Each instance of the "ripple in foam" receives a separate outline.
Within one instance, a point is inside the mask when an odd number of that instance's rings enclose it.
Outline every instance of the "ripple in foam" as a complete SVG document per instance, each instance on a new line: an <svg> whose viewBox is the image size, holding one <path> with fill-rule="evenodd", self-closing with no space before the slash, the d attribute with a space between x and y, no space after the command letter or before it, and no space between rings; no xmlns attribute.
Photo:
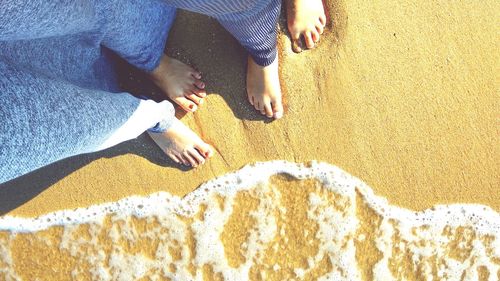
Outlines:
<svg viewBox="0 0 500 281"><path fill-rule="evenodd" d="M426 277L477 280L482 268L488 272L491 280L498 280L500 252L500 215L489 207L475 204L440 205L421 212L416 212L388 204L387 200L374 194L373 190L361 181L332 165L316 162L300 164L283 161L272 161L249 165L238 171L207 182L183 198L160 192L144 197L132 196L116 202L76 209L58 211L35 218L23 218L4 216L0 218L0 229L14 235L18 233L33 233L56 226L63 226L65 230L60 247L73 250L71 255L78 256L81 243L91 243L93 247L100 247L95 243L98 231L90 232L89 242L76 241L70 234L80 225L87 224L93 229L103 229L105 219L111 217L113 222L120 221L126 222L107 234L118 246L120 239L135 241L137 235L146 235L160 241L154 257L127 253L122 249L109 253L110 264L105 265L102 259L85 254L86 261L94 265L92 279L100 280L117 279L127 272L139 278L158 269L159 274L174 280L202 279L203 273L201 269L204 265L210 265L213 272L219 274L226 280L246 280L253 274L260 274L260 278L293 272L293 278L300 280L310 278L314 273L319 280L359 280L363 274L361 268L368 266L359 260L357 246L370 237L379 255L375 263L371 265L374 280L398 280L405 272L391 267L404 259L399 256L402 252L411 257L412 263L404 265ZM307 258L307 262L289 271L284 271L288 265L275 259L270 265L270 256L288 247L292 225L285 224L287 212L293 212L291 207L280 203L286 196L286 191L274 188L271 177L282 174L290 175L296 181L313 180L320 185L308 192L306 208L307 217L316 227L311 228L314 233L310 234L308 228L302 238L317 246L317 250ZM247 217L255 222L240 249L242 261L238 264L231 263L221 237L236 208L235 204L237 195L246 192L258 201L257 206ZM157 229L148 233L138 234L126 226L132 217L150 220L155 217L160 224L159 228L168 228L177 225L176 230L167 238L160 235L161 231ZM188 244L185 238L190 230L195 241L196 252L189 256L187 246L181 246L181 259L175 261L168 251L159 251L163 243L173 248L171 239L183 244ZM361 230L366 222L358 215L360 208L359 201L374 215L371 227L371 236ZM0 242L0 265L3 257L12 263L8 247ZM159 270L168 262L177 264L174 272L166 272ZM442 259L438 267L432 265L431 259ZM451 253L457 250L462 254L458 259ZM327 272L317 273L317 268L328 268ZM199 269L188 270L190 263ZM182 221L179 217L189 218L190 222ZM201 211L203 219L195 219ZM325 192L335 196L325 197ZM215 199L224 198L222 203Z"/></svg>

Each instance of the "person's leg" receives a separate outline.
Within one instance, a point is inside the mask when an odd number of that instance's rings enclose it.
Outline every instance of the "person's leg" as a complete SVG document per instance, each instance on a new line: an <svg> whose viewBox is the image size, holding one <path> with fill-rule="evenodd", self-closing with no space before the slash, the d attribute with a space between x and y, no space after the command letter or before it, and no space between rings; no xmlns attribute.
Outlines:
<svg viewBox="0 0 500 281"><path fill-rule="evenodd" d="M102 12L105 23L102 30L103 36L101 44L113 51L132 65L139 69L147 72L151 72L159 65L165 46L169 31L175 18L176 12L176 8L166 4L162 1L154 0L110 0Z"/></svg>
<svg viewBox="0 0 500 281"><path fill-rule="evenodd" d="M139 100L128 94L113 94L101 91L90 90L75 86L64 81L51 79L40 75L23 71L0 61L0 116L0 183L9 180L51 163L67 157L83 153L94 152L118 128L123 125L139 104Z"/></svg>
<svg viewBox="0 0 500 281"><path fill-rule="evenodd" d="M207 95L205 88L205 84L202 80L201 73L190 66L185 64L180 61L170 57L163 55L160 64L153 71L149 73L152 81L163 90L166 95L174 102L178 104L182 109L188 112L195 112L203 102L203 100Z"/></svg>
<svg viewBox="0 0 500 281"><path fill-rule="evenodd" d="M247 86L248 100L261 114L280 119L283 115L283 109L279 79L277 53L277 24L281 8L281 0L215 0L211 1L195 0L165 0L170 4L176 7L204 14L216 18L240 43L249 53L247 76Z"/></svg>
<svg viewBox="0 0 500 281"><path fill-rule="evenodd" d="M84 153L93 152L137 136L152 126L164 138L171 137L172 131L179 131L180 136L187 134L173 125L178 123L173 114L173 107L166 101L162 103L146 102L148 106L144 109L140 100L126 93L113 93L82 88L61 80L57 80L24 71L0 61L0 118L0 182L4 182L64 158ZM162 147L184 155L190 155L194 149L204 156L211 153L210 147L199 140L191 138L188 142L177 140L173 149L167 144ZM120 137L116 132L126 132Z"/></svg>
<svg viewBox="0 0 500 281"><path fill-rule="evenodd" d="M217 17L219 22L246 48L249 54L247 69L247 92L249 101L261 114L278 119L282 117L284 112L279 78L277 48L277 24L281 8L281 0L270 0L263 8L256 12L249 11L249 15L241 14L230 14Z"/></svg>
<svg viewBox="0 0 500 281"><path fill-rule="evenodd" d="M212 156L213 152L212 148L190 129L177 119L175 117L171 125L167 130L163 131L148 130L148 133L155 142L164 152L166 154L177 163L187 166L198 167L196 166L204 164L205 160Z"/></svg>
<svg viewBox="0 0 500 281"><path fill-rule="evenodd" d="M18 68L34 73L41 73L48 78L64 80L81 87L101 90L118 92L119 90L115 69L113 66L113 60L109 58L111 51L105 49L100 45L99 32L98 30L90 32L27 40L9 41L0 41L0 59L14 65Z"/></svg>
<svg viewBox="0 0 500 281"><path fill-rule="evenodd" d="M111 6L105 28L105 34L102 44L115 52L134 66L150 74L153 82L161 88L170 99L187 111L195 111L206 95L200 73L184 63L167 56L163 53L168 34L175 18L176 8L167 4L163 1L152 0L148 1L140 0L130 0L124 1L120 0Z"/></svg>
<svg viewBox="0 0 500 281"><path fill-rule="evenodd" d="M132 139L147 130L149 135L164 152L168 156L177 163L189 166L196 167L204 163L207 158L211 156L213 152L209 145L200 139L200 137L174 117L173 118L165 117L165 113L172 111L172 105L168 101L164 101L157 103L151 100L141 100L140 104L128 120L107 139L99 146L98 150L105 149L127 140ZM156 124L152 128L151 124Z"/></svg>
<svg viewBox="0 0 500 281"><path fill-rule="evenodd" d="M45 1L35 0L1 1L0 16L0 59L18 67L34 73L41 73L45 76L69 81L74 84L87 88L118 91L114 71L106 52L101 45L105 24L107 20L105 13L109 10L108 1L85 0L76 1L64 0Z"/></svg>
<svg viewBox="0 0 500 281"><path fill-rule="evenodd" d="M26 40L73 34L98 29L100 24L96 6L89 0L71 1L73 0L54 0L50 1L40 0L2 0L0 3L0 41L5 41Z"/></svg>
<svg viewBox="0 0 500 281"><path fill-rule="evenodd" d="M301 42L300 36L304 37L305 44L308 49L313 48L317 42L318 42L326 24L326 16L325 14L322 0L286 0L287 22L288 28L292 41L292 47L295 52L301 52L303 48Z"/></svg>

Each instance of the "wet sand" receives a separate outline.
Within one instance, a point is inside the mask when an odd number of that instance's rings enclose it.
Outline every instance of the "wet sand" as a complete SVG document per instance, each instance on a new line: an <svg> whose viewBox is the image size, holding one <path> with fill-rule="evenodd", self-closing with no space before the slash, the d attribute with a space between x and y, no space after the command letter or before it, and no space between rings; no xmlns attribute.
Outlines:
<svg viewBox="0 0 500 281"><path fill-rule="evenodd" d="M500 275L500 214L487 207L479 205L445 205L421 213L389 205L384 198L377 197L371 188L334 166L315 162L307 166L285 161L272 161L248 166L240 170L208 182L182 199L163 192L144 197L131 197L108 204L53 213L34 219L18 219L0 218L0 280L87 280L225 280L230 281L263 280L497 280Z"/></svg>
<svg viewBox="0 0 500 281"><path fill-rule="evenodd" d="M178 195L185 195L207 180L256 161L279 159L300 162L319 160L338 166L364 181L393 204L419 210L438 204L463 202L486 204L500 211L499 173L498 88L499 47L496 14L500 5L497 1L448 3L437 1L423 3L379 1L327 1L330 18L328 28L317 49L299 54L292 53L285 33L280 34L281 76L287 115L282 120L270 122L252 110L245 99L245 53L235 42L212 18L181 12L170 35L167 52L195 66L203 72L210 94L205 105L196 113L185 116L181 119L217 149L217 155L201 168L185 172L163 157L147 136L102 153L67 160L16 181L2 191L3 212L24 216L35 216L51 211L117 200L133 194L145 195L162 190ZM137 92L154 91L138 87Z"/></svg>

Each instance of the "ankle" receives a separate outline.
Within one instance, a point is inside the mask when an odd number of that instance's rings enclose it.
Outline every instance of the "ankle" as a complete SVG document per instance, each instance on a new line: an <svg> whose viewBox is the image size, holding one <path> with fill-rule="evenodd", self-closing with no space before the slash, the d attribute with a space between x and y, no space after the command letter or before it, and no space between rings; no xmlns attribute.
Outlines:
<svg viewBox="0 0 500 281"><path fill-rule="evenodd" d="M168 61L168 57L166 55L162 55L160 62L157 67L150 72L149 71L149 76L155 80L162 75L164 75L167 70Z"/></svg>

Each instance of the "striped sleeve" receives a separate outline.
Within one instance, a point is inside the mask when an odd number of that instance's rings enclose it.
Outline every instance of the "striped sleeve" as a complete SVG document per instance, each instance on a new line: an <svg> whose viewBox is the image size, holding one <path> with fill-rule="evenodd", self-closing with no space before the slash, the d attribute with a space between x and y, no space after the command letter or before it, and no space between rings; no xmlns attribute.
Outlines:
<svg viewBox="0 0 500 281"><path fill-rule="evenodd" d="M236 17L233 15L225 15L217 17L218 21L232 34L249 53L257 64L264 66L270 65L275 60L277 53L277 24L281 8L281 0L272 0L261 10L246 17Z"/></svg>
<svg viewBox="0 0 500 281"><path fill-rule="evenodd" d="M275 60L277 53L276 47L277 43L277 24L281 8L281 0L167 0L167 3L179 8L211 16L217 19L240 43L249 53L257 64L264 66L271 64Z"/></svg>

